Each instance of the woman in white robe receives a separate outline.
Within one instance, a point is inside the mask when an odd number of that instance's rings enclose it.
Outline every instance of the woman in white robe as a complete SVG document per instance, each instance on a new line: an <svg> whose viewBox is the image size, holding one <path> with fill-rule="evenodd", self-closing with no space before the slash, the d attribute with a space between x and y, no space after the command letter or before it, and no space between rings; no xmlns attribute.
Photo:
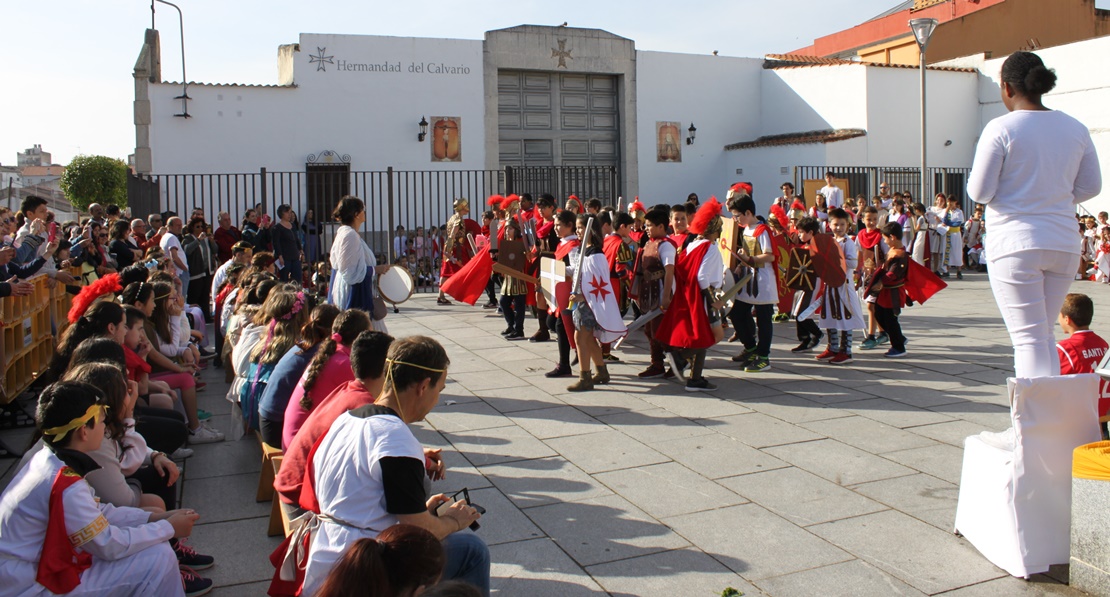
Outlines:
<svg viewBox="0 0 1110 597"><path fill-rule="evenodd" d="M362 309L371 314L372 329L381 332L387 332L383 313L374 313L373 298L376 292L374 278L388 269L390 265L378 265L375 255L358 231L366 221L365 205L359 198L347 196L340 201L332 216L342 224L337 231L330 252L332 275L329 289L328 302L343 310L354 308Z"/></svg>

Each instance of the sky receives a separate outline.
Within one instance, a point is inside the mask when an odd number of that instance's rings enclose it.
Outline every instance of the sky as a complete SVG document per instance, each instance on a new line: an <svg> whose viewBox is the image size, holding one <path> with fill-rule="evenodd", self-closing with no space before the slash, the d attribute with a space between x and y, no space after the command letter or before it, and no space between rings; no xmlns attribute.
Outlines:
<svg viewBox="0 0 1110 597"><path fill-rule="evenodd" d="M196 82L274 84L277 80L277 46L298 41L300 32L472 39L482 39L485 31L523 24L556 25L602 29L634 40L639 50L759 57L769 53L784 53L810 45L814 39L859 24L898 4L898 0L698 0L689 4L654 0L631 2L587 0L514 0L373 2L350 0L176 0L184 14L185 54L188 79ZM15 165L16 153L37 144L52 155L54 163L67 164L76 154L101 154L125 159L134 149L132 70L151 20L150 0L59 0L11 3L3 10L5 26L0 39L0 56L3 61L0 97L0 165ZM181 41L176 10L158 3L155 18L161 37L163 80L181 81ZM1096 0L1099 8L1110 8L1110 0Z"/></svg>

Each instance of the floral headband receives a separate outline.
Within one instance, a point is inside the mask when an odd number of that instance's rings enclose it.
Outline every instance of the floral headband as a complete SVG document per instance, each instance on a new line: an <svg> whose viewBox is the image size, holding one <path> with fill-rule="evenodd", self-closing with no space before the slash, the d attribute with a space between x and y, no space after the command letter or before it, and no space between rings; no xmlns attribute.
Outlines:
<svg viewBox="0 0 1110 597"><path fill-rule="evenodd" d="M283 320L289 320L303 309L305 305L305 295L303 291L296 293L296 298L291 311L282 317Z"/></svg>

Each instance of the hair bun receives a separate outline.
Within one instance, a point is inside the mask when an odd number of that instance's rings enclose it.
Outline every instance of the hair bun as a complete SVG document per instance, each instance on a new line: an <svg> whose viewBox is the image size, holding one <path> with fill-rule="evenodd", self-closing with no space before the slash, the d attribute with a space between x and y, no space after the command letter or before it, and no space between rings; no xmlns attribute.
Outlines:
<svg viewBox="0 0 1110 597"><path fill-rule="evenodd" d="M1055 86L1057 77L1053 69L1049 69L1042 64L1031 67L1024 78L1023 82L1026 89L1030 94L1037 95L1042 95L1052 90Z"/></svg>

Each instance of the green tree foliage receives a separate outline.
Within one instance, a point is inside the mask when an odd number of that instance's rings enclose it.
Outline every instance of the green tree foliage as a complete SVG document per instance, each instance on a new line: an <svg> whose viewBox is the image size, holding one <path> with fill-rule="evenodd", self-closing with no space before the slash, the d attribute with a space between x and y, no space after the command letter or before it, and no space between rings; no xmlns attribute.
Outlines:
<svg viewBox="0 0 1110 597"><path fill-rule="evenodd" d="M68 165L60 180L60 186L68 201L80 210L86 210L91 203L99 203L103 205L114 204L124 207L127 205L127 178L128 166L121 160L105 156L91 155L78 155Z"/></svg>

